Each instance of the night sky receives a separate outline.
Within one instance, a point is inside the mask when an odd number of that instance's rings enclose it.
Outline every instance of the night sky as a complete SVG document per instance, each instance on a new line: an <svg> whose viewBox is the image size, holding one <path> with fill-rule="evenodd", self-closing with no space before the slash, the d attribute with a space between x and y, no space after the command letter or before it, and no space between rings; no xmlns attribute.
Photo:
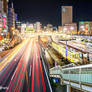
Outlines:
<svg viewBox="0 0 92 92"><path fill-rule="evenodd" d="M72 5L73 7L73 20L74 22L83 21L88 21L86 20L91 21L92 19L92 0L14 0L10 0L9 5L10 7L10 3L13 1L14 3L15 12L18 14L18 17L20 21L25 22L29 21L29 22L33 23L37 21L39 21L43 24L45 24L50 23L54 25L54 26L61 25L61 6L64 5Z"/></svg>

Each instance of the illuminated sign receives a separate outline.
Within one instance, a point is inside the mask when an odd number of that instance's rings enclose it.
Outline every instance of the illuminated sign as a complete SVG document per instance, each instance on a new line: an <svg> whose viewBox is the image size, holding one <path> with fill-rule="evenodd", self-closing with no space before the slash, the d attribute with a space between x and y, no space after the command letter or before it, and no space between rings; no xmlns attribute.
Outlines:
<svg viewBox="0 0 92 92"><path fill-rule="evenodd" d="M5 28L6 23L5 18L4 16L3 18L3 27Z"/></svg>
<svg viewBox="0 0 92 92"><path fill-rule="evenodd" d="M80 24L84 24L83 20L82 22L81 20Z"/></svg>
<svg viewBox="0 0 92 92"><path fill-rule="evenodd" d="M5 32L7 32L7 30L2 30Z"/></svg>
<svg viewBox="0 0 92 92"><path fill-rule="evenodd" d="M0 40L2 40L2 36L0 36Z"/></svg>

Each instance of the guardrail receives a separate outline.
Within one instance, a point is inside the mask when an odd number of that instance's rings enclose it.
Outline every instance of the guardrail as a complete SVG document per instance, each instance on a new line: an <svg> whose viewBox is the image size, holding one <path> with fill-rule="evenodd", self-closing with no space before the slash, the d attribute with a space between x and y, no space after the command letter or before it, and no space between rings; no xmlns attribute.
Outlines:
<svg viewBox="0 0 92 92"><path fill-rule="evenodd" d="M55 67L50 69L50 74L53 75L58 75L62 76L62 70L61 66L57 66Z"/></svg>
<svg viewBox="0 0 92 92"><path fill-rule="evenodd" d="M73 82L73 86L77 87L83 90L86 90L92 92L92 64L88 64L88 65L77 66L75 67L65 68L63 69L59 66L53 67L55 68L50 69L50 74L53 75L58 75L62 76L62 78L64 82L64 83L70 85L68 84L72 85Z"/></svg>
<svg viewBox="0 0 92 92"><path fill-rule="evenodd" d="M90 65L86 65L75 67L64 69L62 70L62 74L64 75L62 75L64 79L70 80L71 81L75 81L80 83L84 83L91 84L92 86L92 64L88 64Z"/></svg>

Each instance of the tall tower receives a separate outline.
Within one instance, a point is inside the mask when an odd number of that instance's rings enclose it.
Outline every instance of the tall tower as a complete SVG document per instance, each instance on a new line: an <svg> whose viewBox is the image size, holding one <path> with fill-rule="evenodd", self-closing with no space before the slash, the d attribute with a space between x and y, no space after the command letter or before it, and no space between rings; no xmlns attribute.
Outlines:
<svg viewBox="0 0 92 92"><path fill-rule="evenodd" d="M13 2L12 2L10 10L11 14L11 27L14 27L15 29L15 14Z"/></svg>
<svg viewBox="0 0 92 92"><path fill-rule="evenodd" d="M8 8L8 26L10 37L10 38L14 38L13 37L12 29L15 29L15 13L13 3L11 4L11 8Z"/></svg>
<svg viewBox="0 0 92 92"><path fill-rule="evenodd" d="M0 14L3 13L3 0L0 0Z"/></svg>
<svg viewBox="0 0 92 92"><path fill-rule="evenodd" d="M7 23L8 19L8 0L0 0L0 35L1 35L6 38L8 34L8 21Z"/></svg>
<svg viewBox="0 0 92 92"><path fill-rule="evenodd" d="M3 9L4 13L6 13L7 15L8 11L8 0L3 0Z"/></svg>
<svg viewBox="0 0 92 92"><path fill-rule="evenodd" d="M12 7L10 8L14 8L13 1L11 5Z"/></svg>
<svg viewBox="0 0 92 92"><path fill-rule="evenodd" d="M73 19L72 6L62 6L62 26L64 26L66 24L71 24Z"/></svg>

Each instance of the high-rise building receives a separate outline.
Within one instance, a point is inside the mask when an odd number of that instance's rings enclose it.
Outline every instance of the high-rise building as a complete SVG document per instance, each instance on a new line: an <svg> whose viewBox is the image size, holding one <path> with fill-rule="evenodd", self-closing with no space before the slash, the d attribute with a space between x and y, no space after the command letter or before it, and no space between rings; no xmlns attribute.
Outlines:
<svg viewBox="0 0 92 92"><path fill-rule="evenodd" d="M8 0L0 0L0 36L7 37L8 33L8 21L7 23L8 17L7 15L8 11Z"/></svg>
<svg viewBox="0 0 92 92"><path fill-rule="evenodd" d="M52 31L53 29L53 25L51 24L47 24L47 27L46 31Z"/></svg>
<svg viewBox="0 0 92 92"><path fill-rule="evenodd" d="M0 0L0 13L4 13L7 14L8 12L8 0Z"/></svg>
<svg viewBox="0 0 92 92"><path fill-rule="evenodd" d="M64 26L66 24L72 24L73 16L72 10L72 6L62 6L62 15L61 13L62 17L62 26Z"/></svg>
<svg viewBox="0 0 92 92"><path fill-rule="evenodd" d="M0 0L0 14L3 13L3 0Z"/></svg>
<svg viewBox="0 0 92 92"><path fill-rule="evenodd" d="M3 12L3 0L0 0L0 35L1 37L1 33L4 31L2 31L3 27L3 20L2 16Z"/></svg>
<svg viewBox="0 0 92 92"><path fill-rule="evenodd" d="M16 21L16 29L20 30L18 31L21 32L21 22L20 21Z"/></svg>
<svg viewBox="0 0 92 92"><path fill-rule="evenodd" d="M15 29L15 14L16 16L14 9L13 4L12 2L12 7L10 8L8 8L8 27L10 35L11 38L12 35L12 29Z"/></svg>
<svg viewBox="0 0 92 92"><path fill-rule="evenodd" d="M40 22L36 22L34 25L35 32L40 32L41 30L41 23Z"/></svg>
<svg viewBox="0 0 92 92"><path fill-rule="evenodd" d="M8 11L8 0L3 0L3 9L4 13L6 13L7 15Z"/></svg>

